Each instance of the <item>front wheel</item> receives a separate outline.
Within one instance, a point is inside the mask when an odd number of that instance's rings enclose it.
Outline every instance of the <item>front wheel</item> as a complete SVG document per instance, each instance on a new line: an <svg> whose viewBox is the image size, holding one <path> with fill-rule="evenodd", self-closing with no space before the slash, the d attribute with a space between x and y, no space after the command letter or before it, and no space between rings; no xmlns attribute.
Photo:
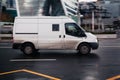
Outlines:
<svg viewBox="0 0 120 80"><path fill-rule="evenodd" d="M35 49L33 45L29 43L25 43L27 44L24 44L22 50L24 54L29 55L33 54L35 51Z"/></svg>
<svg viewBox="0 0 120 80"><path fill-rule="evenodd" d="M78 48L78 53L83 54L89 54L91 50L91 48L89 44L85 43L81 44Z"/></svg>

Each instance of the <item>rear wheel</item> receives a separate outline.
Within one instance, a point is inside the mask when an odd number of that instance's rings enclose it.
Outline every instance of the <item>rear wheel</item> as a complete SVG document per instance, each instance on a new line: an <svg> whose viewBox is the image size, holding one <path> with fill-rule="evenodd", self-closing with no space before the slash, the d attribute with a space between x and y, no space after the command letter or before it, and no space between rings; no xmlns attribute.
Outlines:
<svg viewBox="0 0 120 80"><path fill-rule="evenodd" d="M25 43L24 45L23 43L22 50L24 54L29 55L33 54L35 52L35 48L32 44L28 43Z"/></svg>
<svg viewBox="0 0 120 80"><path fill-rule="evenodd" d="M81 44L78 48L78 53L83 54L89 54L91 50L91 48L89 44L85 43Z"/></svg>

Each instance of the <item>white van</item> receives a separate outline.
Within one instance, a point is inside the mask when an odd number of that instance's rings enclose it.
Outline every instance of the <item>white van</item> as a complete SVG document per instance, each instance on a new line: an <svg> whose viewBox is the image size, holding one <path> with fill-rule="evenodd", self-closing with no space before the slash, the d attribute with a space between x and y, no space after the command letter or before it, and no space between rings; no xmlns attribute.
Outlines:
<svg viewBox="0 0 120 80"><path fill-rule="evenodd" d="M13 49L19 49L25 54L29 55L34 53L40 49L40 50L44 49L45 50L49 49L50 50L76 50L80 53L82 54L86 54L90 53L91 49L97 49L98 47L98 42L97 37L90 33L86 32L80 27L71 19L67 17L16 17L15 19L13 31Z"/></svg>

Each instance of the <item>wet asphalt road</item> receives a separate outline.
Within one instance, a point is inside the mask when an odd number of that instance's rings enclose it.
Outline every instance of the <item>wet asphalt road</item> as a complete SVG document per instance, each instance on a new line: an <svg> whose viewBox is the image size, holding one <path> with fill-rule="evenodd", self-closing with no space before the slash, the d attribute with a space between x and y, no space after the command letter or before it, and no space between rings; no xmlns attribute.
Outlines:
<svg viewBox="0 0 120 80"><path fill-rule="evenodd" d="M44 50L37 53L36 55L30 56L23 55L19 50L14 50L9 47L11 47L11 43L0 43L0 80L48 80L52 79L50 77L53 77L58 78L62 80L108 80L106 79L113 80L119 80L120 78L120 39L100 39L99 44L100 42L100 46L99 49L91 52L91 54L87 55L78 55L73 51L44 51ZM43 74L47 76L40 75ZM111 78L113 77L114 79ZM38 74L35 74L36 73ZM49 78L48 76L49 75Z"/></svg>

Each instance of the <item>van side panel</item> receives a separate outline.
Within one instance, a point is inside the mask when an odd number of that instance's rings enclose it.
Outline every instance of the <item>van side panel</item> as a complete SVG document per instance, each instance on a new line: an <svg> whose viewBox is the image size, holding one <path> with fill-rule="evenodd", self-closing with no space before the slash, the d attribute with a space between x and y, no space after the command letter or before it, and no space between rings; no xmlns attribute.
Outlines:
<svg viewBox="0 0 120 80"><path fill-rule="evenodd" d="M61 19L39 19L39 48L42 49L62 49L63 48L62 45L63 45L62 38L62 34L61 30L62 32Z"/></svg>
<svg viewBox="0 0 120 80"><path fill-rule="evenodd" d="M12 32L14 32L13 37L14 35L14 43L18 43L21 44L26 42L30 42L34 44L37 49L38 47L38 19L33 18L35 19L33 19L21 18L20 19L16 19L14 27L14 31Z"/></svg>

